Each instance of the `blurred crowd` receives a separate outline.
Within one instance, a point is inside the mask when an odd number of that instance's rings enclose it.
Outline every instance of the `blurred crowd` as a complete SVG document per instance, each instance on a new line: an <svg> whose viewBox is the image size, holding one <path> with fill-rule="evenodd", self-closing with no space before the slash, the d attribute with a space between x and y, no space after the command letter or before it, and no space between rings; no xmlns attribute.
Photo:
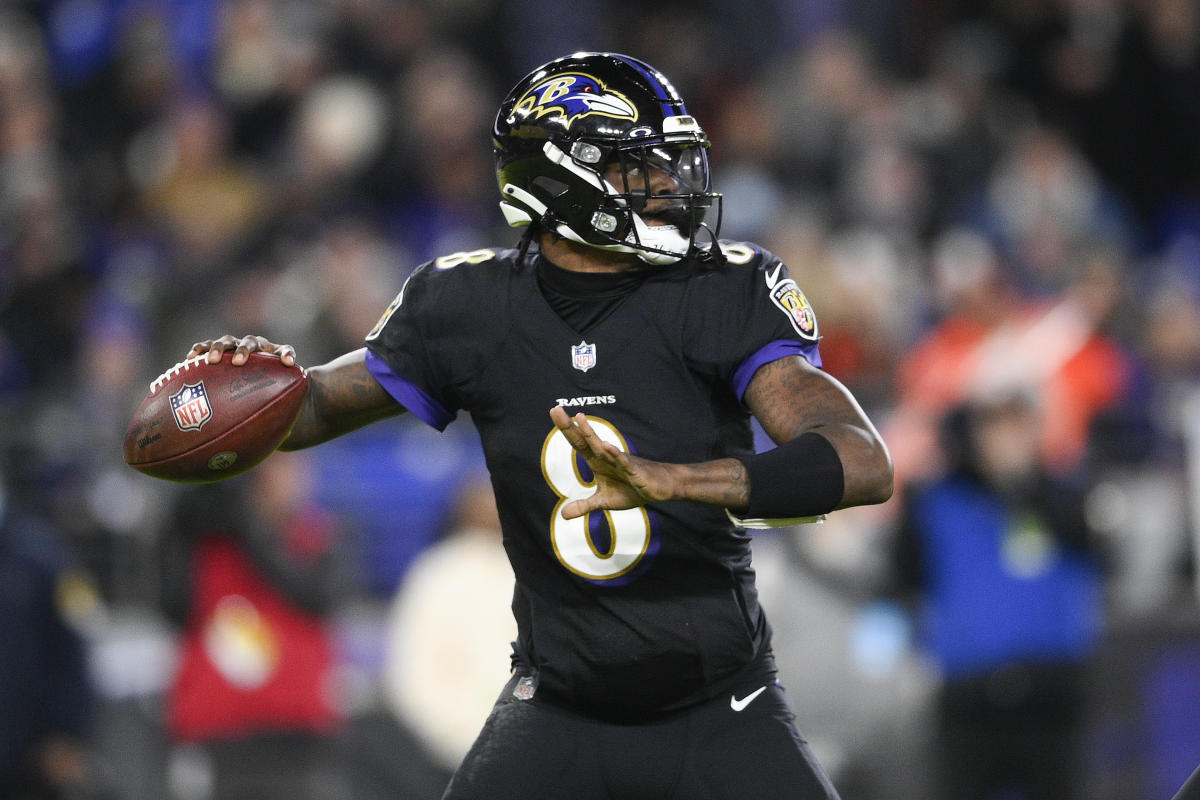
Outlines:
<svg viewBox="0 0 1200 800"><path fill-rule="evenodd" d="M478 506L481 460L468 419L439 435L403 418L289 458L279 471L199 495L134 473L119 457L125 424L149 382L202 338L252 332L294 345L306 366L356 348L415 264L451 252L516 243L498 212L489 136L491 117L508 88L537 64L576 49L626 51L664 70L711 136L716 188L724 194L722 238L755 240L782 257L819 314L825 367L855 393L892 447L900 490L887 505L836 513L824 524L759 537L755 558L800 721L848 799L930 797L945 735L987 751L989 732L1027 742L1013 709L1067 702L1078 745L1081 798L1169 797L1200 758L1200 623L1196 614L1200 497L1200 7L1192 0L695 0L649 4L608 0L417 0L16 0L0 5L0 611L0 794L6 797L217 798L248 759L220 750L219 739L251 733L179 722L180 675L205 646L235 687L264 692L288 649L250 609L218 602L187 582L207 574L242 601L261 591L328 659L298 668L329 691L314 708L281 710L264 754L329 745L328 759L304 756L325 796L434 798L507 668L501 651L493 675L478 675L478 642L506 639L507 579L493 526ZM970 533L995 525L1001 539L989 574L969 552L941 553L941 527ZM164 559L211 533L210 571L164 572ZM257 507L256 522L197 519L196 510L234 496ZM318 558L336 558L338 582L302 586ZM981 571L964 598L954 594L955 557ZM287 543L291 568L250 546L264 536ZM456 693L475 705L452 713L429 699ZM1026 622L1005 628L997 609L1011 602ZM43 794L5 793L8 780L43 786ZM191 614L170 599L192 589ZM310 508L304 524L280 509Z"/></svg>

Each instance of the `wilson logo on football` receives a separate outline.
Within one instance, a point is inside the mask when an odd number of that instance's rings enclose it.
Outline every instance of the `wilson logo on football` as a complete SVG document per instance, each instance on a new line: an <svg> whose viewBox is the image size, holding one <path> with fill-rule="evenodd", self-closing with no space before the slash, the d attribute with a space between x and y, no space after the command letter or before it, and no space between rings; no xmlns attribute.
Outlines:
<svg viewBox="0 0 1200 800"><path fill-rule="evenodd" d="M193 384L187 384L169 398L175 421L180 430L200 430L207 421L212 418L212 411L203 381Z"/></svg>

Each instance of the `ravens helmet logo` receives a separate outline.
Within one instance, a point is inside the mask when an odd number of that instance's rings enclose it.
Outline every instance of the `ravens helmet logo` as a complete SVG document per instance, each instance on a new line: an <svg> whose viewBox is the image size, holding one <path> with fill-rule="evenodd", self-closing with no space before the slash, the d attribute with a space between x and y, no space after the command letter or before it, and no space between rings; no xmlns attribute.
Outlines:
<svg viewBox="0 0 1200 800"><path fill-rule="evenodd" d="M561 118L564 129L568 129L575 120L591 115L597 115L636 122L638 115L636 107L622 94L607 89L598 79L583 73L559 73L533 86L515 105L509 121L511 125L518 118L537 120L548 116Z"/></svg>

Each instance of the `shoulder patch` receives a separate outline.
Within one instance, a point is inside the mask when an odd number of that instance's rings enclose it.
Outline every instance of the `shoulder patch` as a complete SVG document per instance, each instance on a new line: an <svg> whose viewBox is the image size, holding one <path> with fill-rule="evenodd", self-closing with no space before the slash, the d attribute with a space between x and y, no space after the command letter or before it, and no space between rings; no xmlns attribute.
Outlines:
<svg viewBox="0 0 1200 800"><path fill-rule="evenodd" d="M412 276L410 275L403 285L400 291L387 307L370 332L366 335L365 340L370 341L377 338L393 315L403 302L404 292Z"/></svg>
<svg viewBox="0 0 1200 800"><path fill-rule="evenodd" d="M804 294L790 277L779 278L783 265L777 263L773 271L763 273L772 303L787 315L794 329L804 340L815 341L819 339L818 326L814 310Z"/></svg>

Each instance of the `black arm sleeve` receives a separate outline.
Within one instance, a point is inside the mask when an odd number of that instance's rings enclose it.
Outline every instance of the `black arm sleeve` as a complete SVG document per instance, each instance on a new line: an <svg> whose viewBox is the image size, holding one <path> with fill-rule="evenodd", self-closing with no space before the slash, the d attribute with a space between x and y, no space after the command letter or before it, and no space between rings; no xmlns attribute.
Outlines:
<svg viewBox="0 0 1200 800"><path fill-rule="evenodd" d="M746 468L750 482L750 500L746 515L753 518L772 519L807 516L826 513L838 507L844 494L844 475L843 466L835 448L825 437L811 431L764 453L738 457Z"/></svg>

